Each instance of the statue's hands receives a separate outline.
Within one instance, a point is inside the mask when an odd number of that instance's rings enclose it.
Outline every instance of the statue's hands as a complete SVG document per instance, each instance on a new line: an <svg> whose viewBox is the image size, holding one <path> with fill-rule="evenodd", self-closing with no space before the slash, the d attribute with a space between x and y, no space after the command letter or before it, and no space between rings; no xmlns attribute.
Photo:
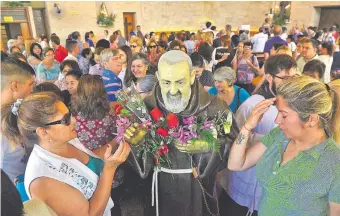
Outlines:
<svg viewBox="0 0 340 216"><path fill-rule="evenodd" d="M195 154L203 153L211 151L209 148L209 145L207 141L200 139L198 139L193 141L191 140L190 140L186 143L176 142L175 147L180 151L184 153Z"/></svg>
<svg viewBox="0 0 340 216"><path fill-rule="evenodd" d="M140 142L144 140L144 138L147 133L147 127L145 126L140 127L136 122L134 125L129 127L125 132L124 136L126 141L135 146L139 144Z"/></svg>

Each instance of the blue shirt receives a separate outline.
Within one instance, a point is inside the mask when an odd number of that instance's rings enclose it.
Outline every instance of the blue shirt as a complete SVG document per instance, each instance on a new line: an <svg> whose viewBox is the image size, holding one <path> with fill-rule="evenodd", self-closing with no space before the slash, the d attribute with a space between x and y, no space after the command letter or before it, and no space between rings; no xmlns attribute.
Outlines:
<svg viewBox="0 0 340 216"><path fill-rule="evenodd" d="M80 49L80 51L77 57L78 61L82 56L81 55L81 53L83 49L83 45L81 41L77 40L76 41Z"/></svg>
<svg viewBox="0 0 340 216"><path fill-rule="evenodd" d="M239 87L240 86L233 85L235 93L235 95L232 102L229 106L230 110L234 113L236 113L237 110L240 105L250 97L249 93L244 89ZM216 87L212 87L214 88L209 89L208 94L214 95L217 96L218 92Z"/></svg>
<svg viewBox="0 0 340 216"><path fill-rule="evenodd" d="M273 37L265 43L264 52L265 53L270 53L270 49L272 48L274 44L282 44L288 46L287 42L284 40L279 36L275 36Z"/></svg>
<svg viewBox="0 0 340 216"><path fill-rule="evenodd" d="M86 39L86 41L89 45L89 47L94 47L94 44L92 40L90 39Z"/></svg>
<svg viewBox="0 0 340 216"><path fill-rule="evenodd" d="M53 65L49 68L44 65L42 61L38 66L36 70L36 76L39 83L50 80L58 79L58 77L60 73L60 64L56 61L54 61Z"/></svg>
<svg viewBox="0 0 340 216"><path fill-rule="evenodd" d="M116 92L122 89L122 82L120 78L111 71L106 69L105 68L102 75L104 86L105 84L105 89L108 96L108 100L111 102L117 101L117 99L115 95Z"/></svg>

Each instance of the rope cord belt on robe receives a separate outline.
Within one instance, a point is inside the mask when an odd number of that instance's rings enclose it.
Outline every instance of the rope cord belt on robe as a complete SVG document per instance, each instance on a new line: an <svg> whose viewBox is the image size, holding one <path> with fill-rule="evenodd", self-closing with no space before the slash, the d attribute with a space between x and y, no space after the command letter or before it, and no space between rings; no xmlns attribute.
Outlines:
<svg viewBox="0 0 340 216"><path fill-rule="evenodd" d="M155 165L152 181L152 206L155 206L156 203L156 216L159 216L159 211L158 184L158 172L162 172L170 174L190 174L192 173L194 178L197 180L201 188L205 204L207 208L207 209L212 216L219 216L220 214L219 215L218 199L212 195L209 194L204 188L202 184L198 178L197 170L193 165L191 169L170 169L162 167L156 166ZM215 199L217 202L217 214L213 214L210 209L206 200L206 195L204 194L206 194L211 198Z"/></svg>

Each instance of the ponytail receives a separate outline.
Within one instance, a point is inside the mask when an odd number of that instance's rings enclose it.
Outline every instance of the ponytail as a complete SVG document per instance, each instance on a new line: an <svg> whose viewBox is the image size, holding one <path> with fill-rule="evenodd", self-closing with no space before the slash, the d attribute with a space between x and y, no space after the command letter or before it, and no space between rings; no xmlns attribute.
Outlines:
<svg viewBox="0 0 340 216"><path fill-rule="evenodd" d="M12 105L13 104L1 106L1 130L3 135L10 141L13 146L20 144L24 144L28 141L38 141L38 137L35 132L37 128L42 126L47 123L48 123L51 118L58 113L57 107L55 106L56 102L60 100L58 96L52 92L39 92L30 95L24 99L20 105L18 105L18 101Z"/></svg>
<svg viewBox="0 0 340 216"><path fill-rule="evenodd" d="M14 147L18 144L21 143L22 139L20 133L17 122L18 118L19 117L12 113L12 104L6 104L1 107L1 129L2 135L3 135L9 140L13 147Z"/></svg>

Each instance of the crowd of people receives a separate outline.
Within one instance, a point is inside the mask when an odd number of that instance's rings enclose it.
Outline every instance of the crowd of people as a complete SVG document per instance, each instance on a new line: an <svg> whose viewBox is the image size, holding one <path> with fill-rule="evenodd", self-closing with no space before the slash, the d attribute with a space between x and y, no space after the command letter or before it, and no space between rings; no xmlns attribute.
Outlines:
<svg viewBox="0 0 340 216"><path fill-rule="evenodd" d="M256 34L250 35L249 29L239 29L234 32L229 24L219 31L209 22L195 33L183 30L176 33L142 33L140 25L124 39L120 30L111 33L106 29L102 40L91 31L86 32L83 39L78 31L70 33L63 46L57 34L24 40L21 34L7 42L7 51L1 51L1 128L2 216L40 215L171 216L206 216L210 215L233 216L301 216L340 215L340 76L339 27L335 26L322 30L311 26L306 29L295 27L289 31L285 26L271 25L267 18ZM205 115L212 116L221 111L229 110L232 115L229 131L218 137L222 150L220 155L201 147L187 145L169 147L172 169L157 169L152 157L138 154L128 141L116 142L118 91L129 89L133 85L148 107L158 107L164 114L172 112L180 118ZM156 206L152 206L156 189Z"/></svg>

